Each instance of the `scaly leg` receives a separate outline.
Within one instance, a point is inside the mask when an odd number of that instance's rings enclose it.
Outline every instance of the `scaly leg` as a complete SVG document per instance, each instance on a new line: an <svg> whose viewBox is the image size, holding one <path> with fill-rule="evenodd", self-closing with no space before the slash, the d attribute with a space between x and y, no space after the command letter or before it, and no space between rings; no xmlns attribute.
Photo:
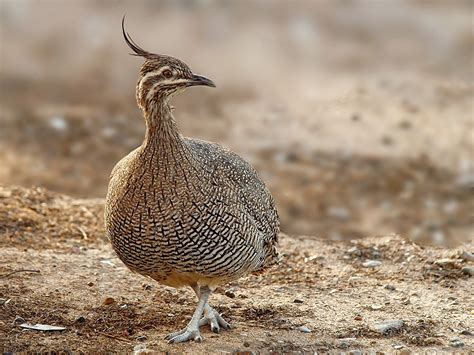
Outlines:
<svg viewBox="0 0 474 355"><path fill-rule="evenodd" d="M221 327L224 329L231 329L231 325L213 308L212 308L207 301L204 308L204 316L200 319L199 323L199 327L205 324L209 324L211 326L211 330L216 333L219 333ZM194 284L192 287L198 299L200 298L200 286Z"/></svg>
<svg viewBox="0 0 474 355"><path fill-rule="evenodd" d="M187 341L192 339L197 342L201 342L202 338L199 331L199 321L202 316L209 297L211 292L208 286L200 288L200 294L198 304L190 322L188 324L183 330L170 334L165 338L169 340L169 343L178 343Z"/></svg>

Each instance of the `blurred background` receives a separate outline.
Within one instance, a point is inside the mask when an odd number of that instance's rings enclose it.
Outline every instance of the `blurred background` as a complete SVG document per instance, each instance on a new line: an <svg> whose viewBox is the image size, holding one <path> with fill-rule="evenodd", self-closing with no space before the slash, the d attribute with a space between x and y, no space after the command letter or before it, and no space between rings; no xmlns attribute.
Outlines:
<svg viewBox="0 0 474 355"><path fill-rule="evenodd" d="M142 143L144 123L134 97L137 74L143 59L130 56L121 34L121 17L126 13L126 28L137 42L149 51L176 56L186 62L195 72L212 78L218 89L191 89L174 100L175 115L183 134L225 144L255 165L276 198L284 232L322 237L335 240L360 238L396 232L424 244L455 245L474 237L474 2L469 0L263 1L176 1L0 0L0 185L39 186L83 198L105 196L110 170L120 158Z"/></svg>

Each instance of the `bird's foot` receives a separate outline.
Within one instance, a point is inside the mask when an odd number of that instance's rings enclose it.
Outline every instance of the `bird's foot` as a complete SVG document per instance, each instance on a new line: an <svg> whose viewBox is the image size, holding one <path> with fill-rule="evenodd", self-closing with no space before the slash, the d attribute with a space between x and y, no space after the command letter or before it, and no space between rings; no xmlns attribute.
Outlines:
<svg viewBox="0 0 474 355"><path fill-rule="evenodd" d="M185 342L191 340L193 340L197 342L202 342L203 338L200 334L198 327L191 327L189 326L181 330L170 334L165 337L166 341L167 339L169 343L178 343Z"/></svg>
<svg viewBox="0 0 474 355"><path fill-rule="evenodd" d="M220 328L227 329L225 330L231 329L231 325L213 308L208 305L205 306L203 319L202 317L199 322L199 326L201 326L205 324L209 324L211 326L211 330L215 333L219 333L220 329Z"/></svg>

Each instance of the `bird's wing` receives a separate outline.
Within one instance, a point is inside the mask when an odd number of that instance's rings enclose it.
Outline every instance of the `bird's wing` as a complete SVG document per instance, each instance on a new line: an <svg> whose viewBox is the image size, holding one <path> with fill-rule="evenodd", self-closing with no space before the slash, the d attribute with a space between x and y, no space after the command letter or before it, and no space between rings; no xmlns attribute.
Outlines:
<svg viewBox="0 0 474 355"><path fill-rule="evenodd" d="M212 179L216 179L220 185L223 181L237 197L240 204L245 211L249 218L251 218L257 228L263 235L266 243L273 245L276 243L279 231L279 219L274 200L266 186L254 168L247 162L239 156L231 151L217 144L195 139L187 139L186 141L194 153L200 156L202 161L207 162L205 168L209 169Z"/></svg>

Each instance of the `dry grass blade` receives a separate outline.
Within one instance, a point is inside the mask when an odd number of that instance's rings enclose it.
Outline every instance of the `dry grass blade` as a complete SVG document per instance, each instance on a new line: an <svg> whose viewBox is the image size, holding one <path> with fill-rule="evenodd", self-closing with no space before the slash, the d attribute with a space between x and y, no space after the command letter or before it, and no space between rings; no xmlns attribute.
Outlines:
<svg viewBox="0 0 474 355"><path fill-rule="evenodd" d="M2 275L0 275L0 279L8 277L14 274L23 272L36 273L40 273L40 270L24 269L19 269L21 270L16 270L6 274Z"/></svg>

